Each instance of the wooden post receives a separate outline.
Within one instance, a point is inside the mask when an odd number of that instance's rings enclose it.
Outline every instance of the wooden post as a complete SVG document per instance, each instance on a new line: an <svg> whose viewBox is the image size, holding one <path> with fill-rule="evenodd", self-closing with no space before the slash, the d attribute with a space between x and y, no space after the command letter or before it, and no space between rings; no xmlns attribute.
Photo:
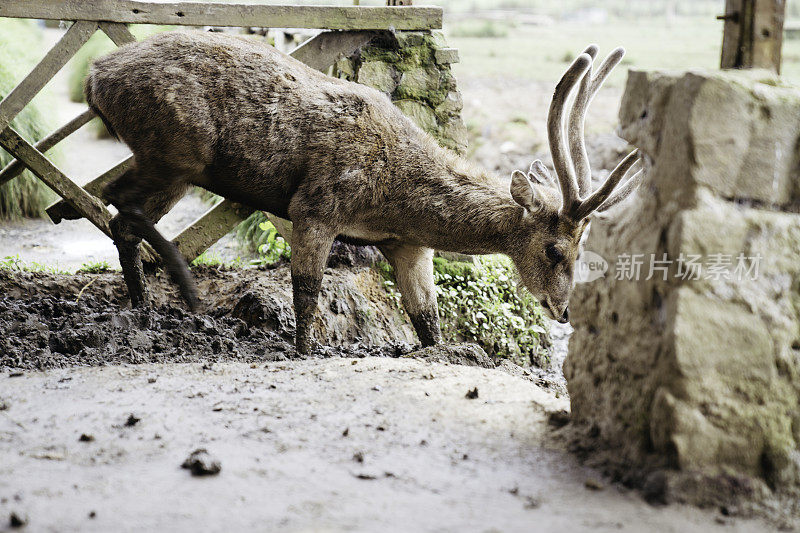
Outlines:
<svg viewBox="0 0 800 533"><path fill-rule="evenodd" d="M783 28L786 7L785 0L726 0L726 13L717 19L725 20L721 64L722 69L747 68L764 68L780 73L781 65L781 53L783 38Z"/></svg>

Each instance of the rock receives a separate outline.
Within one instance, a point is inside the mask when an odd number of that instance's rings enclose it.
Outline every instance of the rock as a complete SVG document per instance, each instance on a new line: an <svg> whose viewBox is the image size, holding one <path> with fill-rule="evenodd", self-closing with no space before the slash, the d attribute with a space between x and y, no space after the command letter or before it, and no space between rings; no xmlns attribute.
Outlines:
<svg viewBox="0 0 800 533"><path fill-rule="evenodd" d="M358 68L357 82L374 88L387 94L391 94L395 90L396 86L394 68L390 65L386 63L378 61L366 61Z"/></svg>
<svg viewBox="0 0 800 533"><path fill-rule="evenodd" d="M130 414L126 420L125 424L123 424L127 427L132 427L139 423L141 419L133 414Z"/></svg>
<svg viewBox="0 0 800 533"><path fill-rule="evenodd" d="M434 55L436 62L441 65L447 65L457 63L460 61L458 49L454 48L439 48L435 51Z"/></svg>
<svg viewBox="0 0 800 533"><path fill-rule="evenodd" d="M620 112L621 135L653 158L666 164L667 159L678 168L663 174L665 179L673 179L672 174L680 174L680 181L672 187L691 196L695 186L710 187L715 194L725 198L742 198L782 205L800 201L800 190L794 186L796 175L795 163L800 135L800 92L797 88L775 86L776 80L761 72L725 72L653 73L634 71L630 74Z"/></svg>
<svg viewBox="0 0 800 533"><path fill-rule="evenodd" d="M448 142L444 142L443 145L453 149L459 153L465 153L468 145L468 133L466 127L460 117L454 117L444 125L441 131L441 137L450 141Z"/></svg>
<svg viewBox="0 0 800 533"><path fill-rule="evenodd" d="M370 267L386 259L375 246L361 246L340 242L342 241L334 241L327 263L328 268L348 268L364 266L365 267Z"/></svg>
<svg viewBox="0 0 800 533"><path fill-rule="evenodd" d="M395 33L395 37L400 48L418 47L424 44L425 38L424 34L420 32L414 32L402 31Z"/></svg>
<svg viewBox="0 0 800 533"><path fill-rule="evenodd" d="M468 391L465 395L466 400L467 399L477 399L479 396L478 388L476 387Z"/></svg>
<svg viewBox="0 0 800 533"><path fill-rule="evenodd" d="M433 92L439 91L440 85L440 79L439 72L432 66L416 67L403 72L397 89L399 98L412 98L419 101L430 99Z"/></svg>
<svg viewBox="0 0 800 533"><path fill-rule="evenodd" d="M454 115L460 113L463 107L463 100L461 94L456 91L449 91L441 104L436 107L436 113L442 116Z"/></svg>
<svg viewBox="0 0 800 533"><path fill-rule="evenodd" d="M217 475L221 470L221 464L219 460L209 454L207 450L203 448L199 448L192 452L182 464L180 468L189 469L193 476L202 476Z"/></svg>
<svg viewBox="0 0 800 533"><path fill-rule="evenodd" d="M29 520L28 516L22 513L18 513L11 511L9 518L9 524L10 528L20 528L24 527L28 525Z"/></svg>
<svg viewBox="0 0 800 533"><path fill-rule="evenodd" d="M595 491L600 491L605 488L602 482L594 478L589 478L585 480L584 486L588 489Z"/></svg>
<svg viewBox="0 0 800 533"><path fill-rule="evenodd" d="M766 494L795 494L800 488L800 416L796 415L800 393L800 221L795 150L800 138L800 92L763 79L763 73L691 73L631 72L620 111L621 135L646 153L646 179L638 194L604 218L595 218L585 247L610 262L606 278L576 286L571 302L573 333L564 370L570 392L572 419L579 426L598 428L589 446L614 450L602 459L640 479L648 499L655 501L677 500L706 505L735 505L739 498L754 502ZM641 262L638 276L629 268L636 257ZM699 271L687 266L693 256ZM650 269L662 260L664 269Z"/></svg>
<svg viewBox="0 0 800 533"><path fill-rule="evenodd" d="M482 348L476 344L466 343L461 344L443 344L424 348L404 355L404 357L415 358L435 362L446 362L454 364L460 364L468 366L478 366L486 368L494 368L495 364Z"/></svg>
<svg viewBox="0 0 800 533"><path fill-rule="evenodd" d="M348 58L340 58L335 64L335 70L338 77L345 79L349 81L355 81L356 74L354 62Z"/></svg>
<svg viewBox="0 0 800 533"><path fill-rule="evenodd" d="M566 425L570 422L570 413L565 410L560 410L548 413L548 425L558 428L562 427Z"/></svg>
<svg viewBox="0 0 800 533"><path fill-rule="evenodd" d="M438 128L437 120L433 110L424 104L414 100L399 100L394 103L404 114L410 118L421 128L429 133L436 132Z"/></svg>

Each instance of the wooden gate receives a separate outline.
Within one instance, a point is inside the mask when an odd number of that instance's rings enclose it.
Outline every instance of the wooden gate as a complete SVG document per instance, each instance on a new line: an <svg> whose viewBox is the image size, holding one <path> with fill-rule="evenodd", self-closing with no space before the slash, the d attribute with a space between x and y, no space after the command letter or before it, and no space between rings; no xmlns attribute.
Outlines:
<svg viewBox="0 0 800 533"><path fill-rule="evenodd" d="M0 145L16 159L0 171L0 185L18 176L26 167L63 199L46 210L54 224L66 219L86 218L110 238L109 222L112 216L100 194L104 184L125 172L131 166L133 157L128 157L81 188L50 161L45 153L96 116L92 110L88 109L33 145L10 126L11 122L45 85L89 39L97 31L103 31L118 47L136 40L127 27L128 23L193 26L299 28L326 30L298 46L290 55L318 70L326 70L341 56L347 56L369 41L377 30L438 30L442 25L442 9L437 7L394 6L390 7L261 5L202 2L157 3L134 0L96 0L91 2L55 0L1 0L0 17L6 17L73 21L60 40L33 69L0 103ZM173 241L187 261L193 260L253 212L251 208L225 200L209 210L175 237ZM156 253L145 244L142 258L149 263L157 260Z"/></svg>

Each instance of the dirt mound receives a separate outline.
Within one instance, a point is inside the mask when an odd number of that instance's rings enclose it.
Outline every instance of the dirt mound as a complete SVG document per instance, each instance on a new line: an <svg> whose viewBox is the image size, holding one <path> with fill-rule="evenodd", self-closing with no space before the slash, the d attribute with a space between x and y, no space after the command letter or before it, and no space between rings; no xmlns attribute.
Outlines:
<svg viewBox="0 0 800 533"><path fill-rule="evenodd" d="M206 310L197 314L188 312L164 276L158 275L149 279L152 305L149 309L131 309L120 273L61 275L44 273L0 271L0 329L4 334L0 341L0 367L34 369L116 363L192 362L199 360L254 362L279 360L296 357L292 344L294 327L287 267L272 270L235 270L204 268L194 270ZM330 275L321 300L322 314L318 340L324 344L346 344L342 348L321 350L320 356L401 355L412 351L413 338L398 312L387 302L370 303L353 285L369 285L370 271L363 269L359 271L340 270Z"/></svg>
<svg viewBox="0 0 800 533"><path fill-rule="evenodd" d="M292 343L295 328L288 265L273 269L248 269L200 268L193 270L206 309L199 313L189 313L164 274L158 274L148 279L152 305L146 309L131 309L121 273L59 275L37 272L0 271L0 368L38 369L123 363L236 362L259 362L298 358ZM406 318L389 299L382 287L380 277L369 267L328 270L320 299L320 309L315 325L319 347L313 354L317 357L415 356L416 340ZM466 365L495 366L478 346L437 347L438 359ZM423 358L431 355L426 352L418 355Z"/></svg>

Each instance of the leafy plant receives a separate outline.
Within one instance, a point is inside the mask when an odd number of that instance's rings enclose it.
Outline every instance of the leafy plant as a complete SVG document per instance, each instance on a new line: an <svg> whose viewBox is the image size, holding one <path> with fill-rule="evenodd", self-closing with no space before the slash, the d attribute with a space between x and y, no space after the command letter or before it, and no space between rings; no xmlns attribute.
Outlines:
<svg viewBox="0 0 800 533"><path fill-rule="evenodd" d="M255 264L272 264L284 259L291 259L291 248L287 242L279 235L277 230L268 219L259 223L259 228L263 233L264 242L258 247L258 251L261 257L253 262Z"/></svg>
<svg viewBox="0 0 800 533"><path fill-rule="evenodd" d="M540 305L530 294L520 289L515 281L516 275L511 261L501 256L478 258L478 264L451 262L441 258L434 258L434 274L442 333L447 342L475 342L494 357L507 359L522 365L548 366L550 360L545 349L547 342L546 322ZM378 267L385 280L385 287L394 301L400 306L400 295L396 288L391 267L385 263Z"/></svg>
<svg viewBox="0 0 800 533"><path fill-rule="evenodd" d="M237 239L247 250L257 252L260 257L251 261L252 265L270 265L282 260L291 258L291 249L288 243L279 234L274 226L262 212L257 211L238 225L236 232Z"/></svg>

